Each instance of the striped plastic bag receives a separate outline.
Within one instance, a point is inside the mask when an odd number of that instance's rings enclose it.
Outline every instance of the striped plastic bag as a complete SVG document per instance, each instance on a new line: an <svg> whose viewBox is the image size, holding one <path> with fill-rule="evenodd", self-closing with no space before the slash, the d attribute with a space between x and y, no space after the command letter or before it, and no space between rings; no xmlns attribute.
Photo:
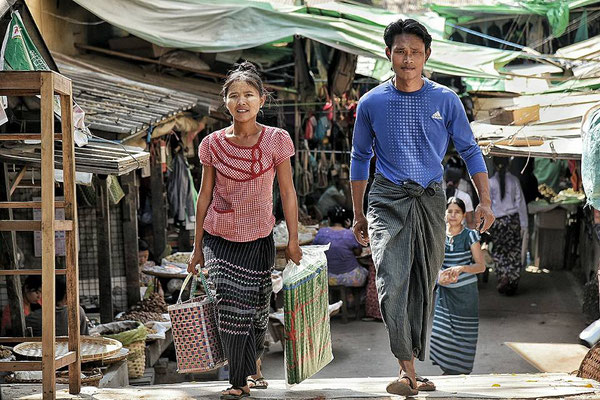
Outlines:
<svg viewBox="0 0 600 400"><path fill-rule="evenodd" d="M292 262L288 263L283 273L284 311L285 353L285 362L286 384L291 385L297 384L314 375L333 360L328 305L328 285L327 262L325 251L329 250L329 245L324 246L302 246L303 256L300 265L296 265Z"/></svg>

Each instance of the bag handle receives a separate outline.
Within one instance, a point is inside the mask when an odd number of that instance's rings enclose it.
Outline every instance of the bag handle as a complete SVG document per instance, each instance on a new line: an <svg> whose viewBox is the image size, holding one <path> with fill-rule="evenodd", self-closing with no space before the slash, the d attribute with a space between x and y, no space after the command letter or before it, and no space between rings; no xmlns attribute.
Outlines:
<svg viewBox="0 0 600 400"><path fill-rule="evenodd" d="M177 304L179 304L182 302L181 299L183 292L187 286L191 278L194 277L193 284L190 293L190 298L195 290L195 288L197 281L197 276L199 274L204 290L211 302L215 301L214 297L208 286L206 279L200 270L197 275L192 274L194 273L189 273L185 279L183 283L178 297Z"/></svg>

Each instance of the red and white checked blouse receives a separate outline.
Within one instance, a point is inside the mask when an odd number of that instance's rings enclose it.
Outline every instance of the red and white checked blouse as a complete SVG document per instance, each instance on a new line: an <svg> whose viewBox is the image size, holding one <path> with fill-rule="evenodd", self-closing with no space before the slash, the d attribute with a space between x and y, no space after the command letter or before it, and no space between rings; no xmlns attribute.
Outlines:
<svg viewBox="0 0 600 400"><path fill-rule="evenodd" d="M225 137L225 129L213 132L203 139L199 147L199 157L202 164L216 168L216 176L212 202L208 209L203 228L210 234L235 242L246 242L269 236L276 222L273 213L273 184L276 166L295 154L293 142L288 132L280 128L264 126L257 143L251 147L239 146Z"/></svg>

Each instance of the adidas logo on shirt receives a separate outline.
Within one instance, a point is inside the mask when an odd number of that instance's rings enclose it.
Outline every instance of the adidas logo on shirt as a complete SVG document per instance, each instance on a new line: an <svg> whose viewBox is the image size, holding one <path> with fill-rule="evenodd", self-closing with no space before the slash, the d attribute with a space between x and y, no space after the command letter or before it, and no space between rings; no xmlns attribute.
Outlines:
<svg viewBox="0 0 600 400"><path fill-rule="evenodd" d="M439 120L443 120L443 119L440 113L438 112L440 111L436 111L431 117L433 119Z"/></svg>

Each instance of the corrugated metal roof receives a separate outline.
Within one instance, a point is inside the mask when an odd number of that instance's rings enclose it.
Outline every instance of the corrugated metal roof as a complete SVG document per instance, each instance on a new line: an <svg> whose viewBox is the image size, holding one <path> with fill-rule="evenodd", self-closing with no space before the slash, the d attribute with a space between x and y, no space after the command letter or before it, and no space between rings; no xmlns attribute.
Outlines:
<svg viewBox="0 0 600 400"><path fill-rule="evenodd" d="M85 121L91 130L101 131L114 133L121 137L133 135L161 122L166 119L184 111L189 110L199 105L208 109L210 102L202 99L195 95L139 82L61 62L59 66L61 73L71 79L73 83L73 95L76 102L86 112Z"/></svg>
<svg viewBox="0 0 600 400"><path fill-rule="evenodd" d="M75 145L75 155L76 171L119 176L144 167L149 161L150 154L137 148L91 138L86 146L80 147ZM41 164L41 149L39 143L3 142L0 154L0 161L20 165L28 165L39 168ZM55 168L62 169L62 147L60 142L55 142Z"/></svg>

